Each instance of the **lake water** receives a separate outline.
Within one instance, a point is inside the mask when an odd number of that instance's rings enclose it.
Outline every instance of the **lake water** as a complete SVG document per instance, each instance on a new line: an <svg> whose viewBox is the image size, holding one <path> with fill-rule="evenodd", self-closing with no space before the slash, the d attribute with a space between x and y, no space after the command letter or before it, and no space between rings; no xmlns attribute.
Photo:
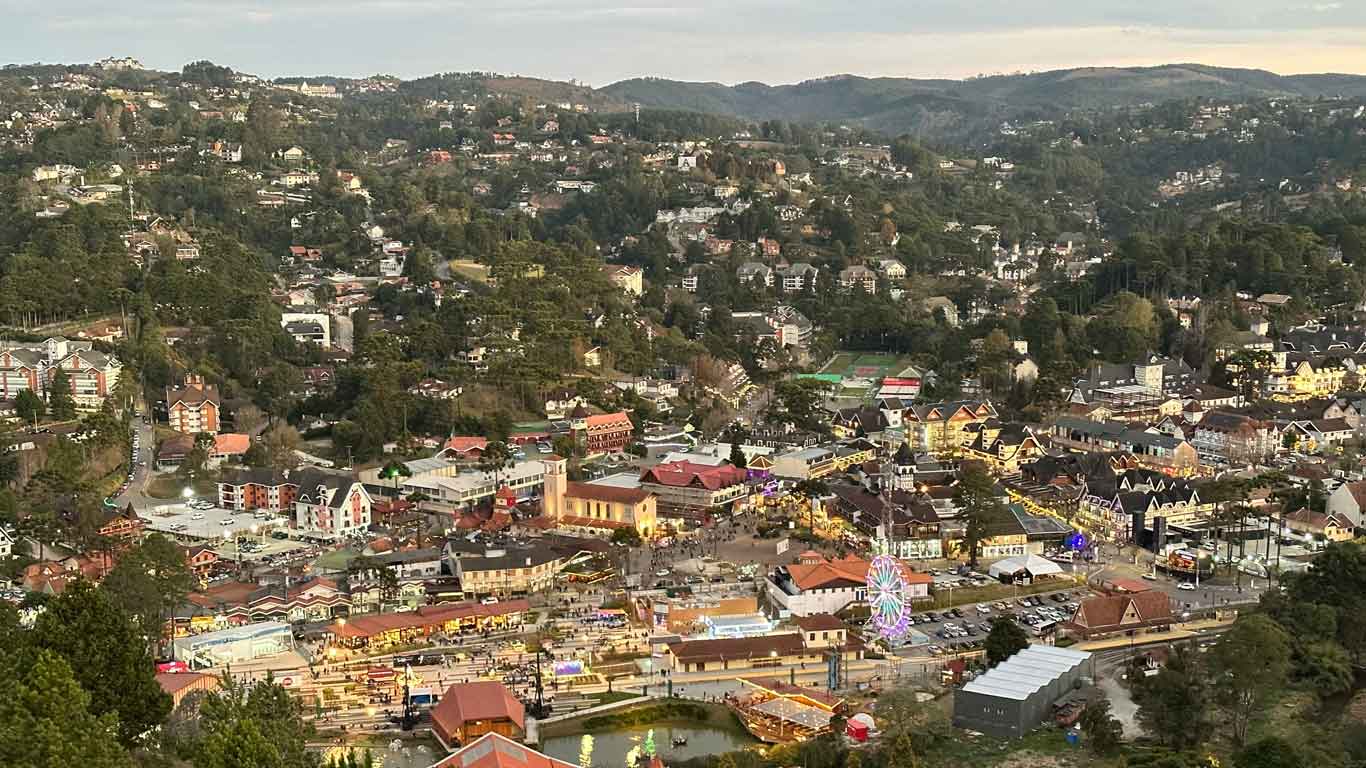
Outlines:
<svg viewBox="0 0 1366 768"><path fill-rule="evenodd" d="M662 725L634 726L592 733L591 765L595 768L622 768L626 754L634 747L642 745L648 732L652 730L656 751L666 763L711 754L717 754L743 748L756 742L745 733L704 726ZM579 766L584 746L584 734L548 738L540 746L541 751L556 758ZM671 742L677 736L682 736L688 740L685 745L674 747Z"/></svg>

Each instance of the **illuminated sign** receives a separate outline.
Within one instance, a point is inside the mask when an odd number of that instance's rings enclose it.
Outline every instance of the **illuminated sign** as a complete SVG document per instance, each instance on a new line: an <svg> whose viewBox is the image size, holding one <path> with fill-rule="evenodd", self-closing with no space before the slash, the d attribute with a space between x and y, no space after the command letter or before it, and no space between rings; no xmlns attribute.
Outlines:
<svg viewBox="0 0 1366 768"><path fill-rule="evenodd" d="M574 676L584 674L584 665L581 660L573 659L571 660L556 661L553 666L553 671L556 676Z"/></svg>

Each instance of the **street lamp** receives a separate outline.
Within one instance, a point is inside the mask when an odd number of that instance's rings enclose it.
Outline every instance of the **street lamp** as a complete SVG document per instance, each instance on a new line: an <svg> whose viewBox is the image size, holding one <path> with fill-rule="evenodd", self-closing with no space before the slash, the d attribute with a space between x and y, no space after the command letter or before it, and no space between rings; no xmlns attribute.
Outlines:
<svg viewBox="0 0 1366 768"><path fill-rule="evenodd" d="M191 499L194 495L194 490L190 487L186 487L182 489L181 495L183 499Z"/></svg>

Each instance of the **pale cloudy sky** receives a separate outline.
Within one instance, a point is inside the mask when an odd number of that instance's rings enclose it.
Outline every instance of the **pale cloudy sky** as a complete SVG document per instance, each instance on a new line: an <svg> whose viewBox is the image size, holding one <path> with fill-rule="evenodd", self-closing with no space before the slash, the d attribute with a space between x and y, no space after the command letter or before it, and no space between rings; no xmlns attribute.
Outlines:
<svg viewBox="0 0 1366 768"><path fill-rule="evenodd" d="M91 61L109 55L131 55L158 69L177 69L187 61L205 58L262 76L387 73L410 77L444 71L480 70L605 84L628 77L649 75L689 80L790 82L837 73L896 76L958 76L1096 65L1132 65L1187 62L1268 69L1283 73L1326 72L1366 73L1366 0L785 0L227 0L0 0L0 63Z"/></svg>

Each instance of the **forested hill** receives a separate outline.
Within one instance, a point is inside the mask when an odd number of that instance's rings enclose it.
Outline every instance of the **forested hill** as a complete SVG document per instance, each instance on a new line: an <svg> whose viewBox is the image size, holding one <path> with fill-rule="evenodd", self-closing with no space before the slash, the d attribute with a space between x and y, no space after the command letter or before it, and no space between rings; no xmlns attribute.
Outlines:
<svg viewBox="0 0 1366 768"><path fill-rule="evenodd" d="M1306 97L1366 95L1366 76L1328 74L1284 76L1262 70L1218 68L1191 64L1135 68L1081 68L1030 74L948 80L838 76L779 86L750 82L732 86L648 78L625 80L598 90L613 101L639 103L645 106L702 111L760 120L848 121L891 132L911 132L929 135L965 134L987 121L1044 110L1115 107L1198 97L1230 99L1284 96Z"/></svg>

